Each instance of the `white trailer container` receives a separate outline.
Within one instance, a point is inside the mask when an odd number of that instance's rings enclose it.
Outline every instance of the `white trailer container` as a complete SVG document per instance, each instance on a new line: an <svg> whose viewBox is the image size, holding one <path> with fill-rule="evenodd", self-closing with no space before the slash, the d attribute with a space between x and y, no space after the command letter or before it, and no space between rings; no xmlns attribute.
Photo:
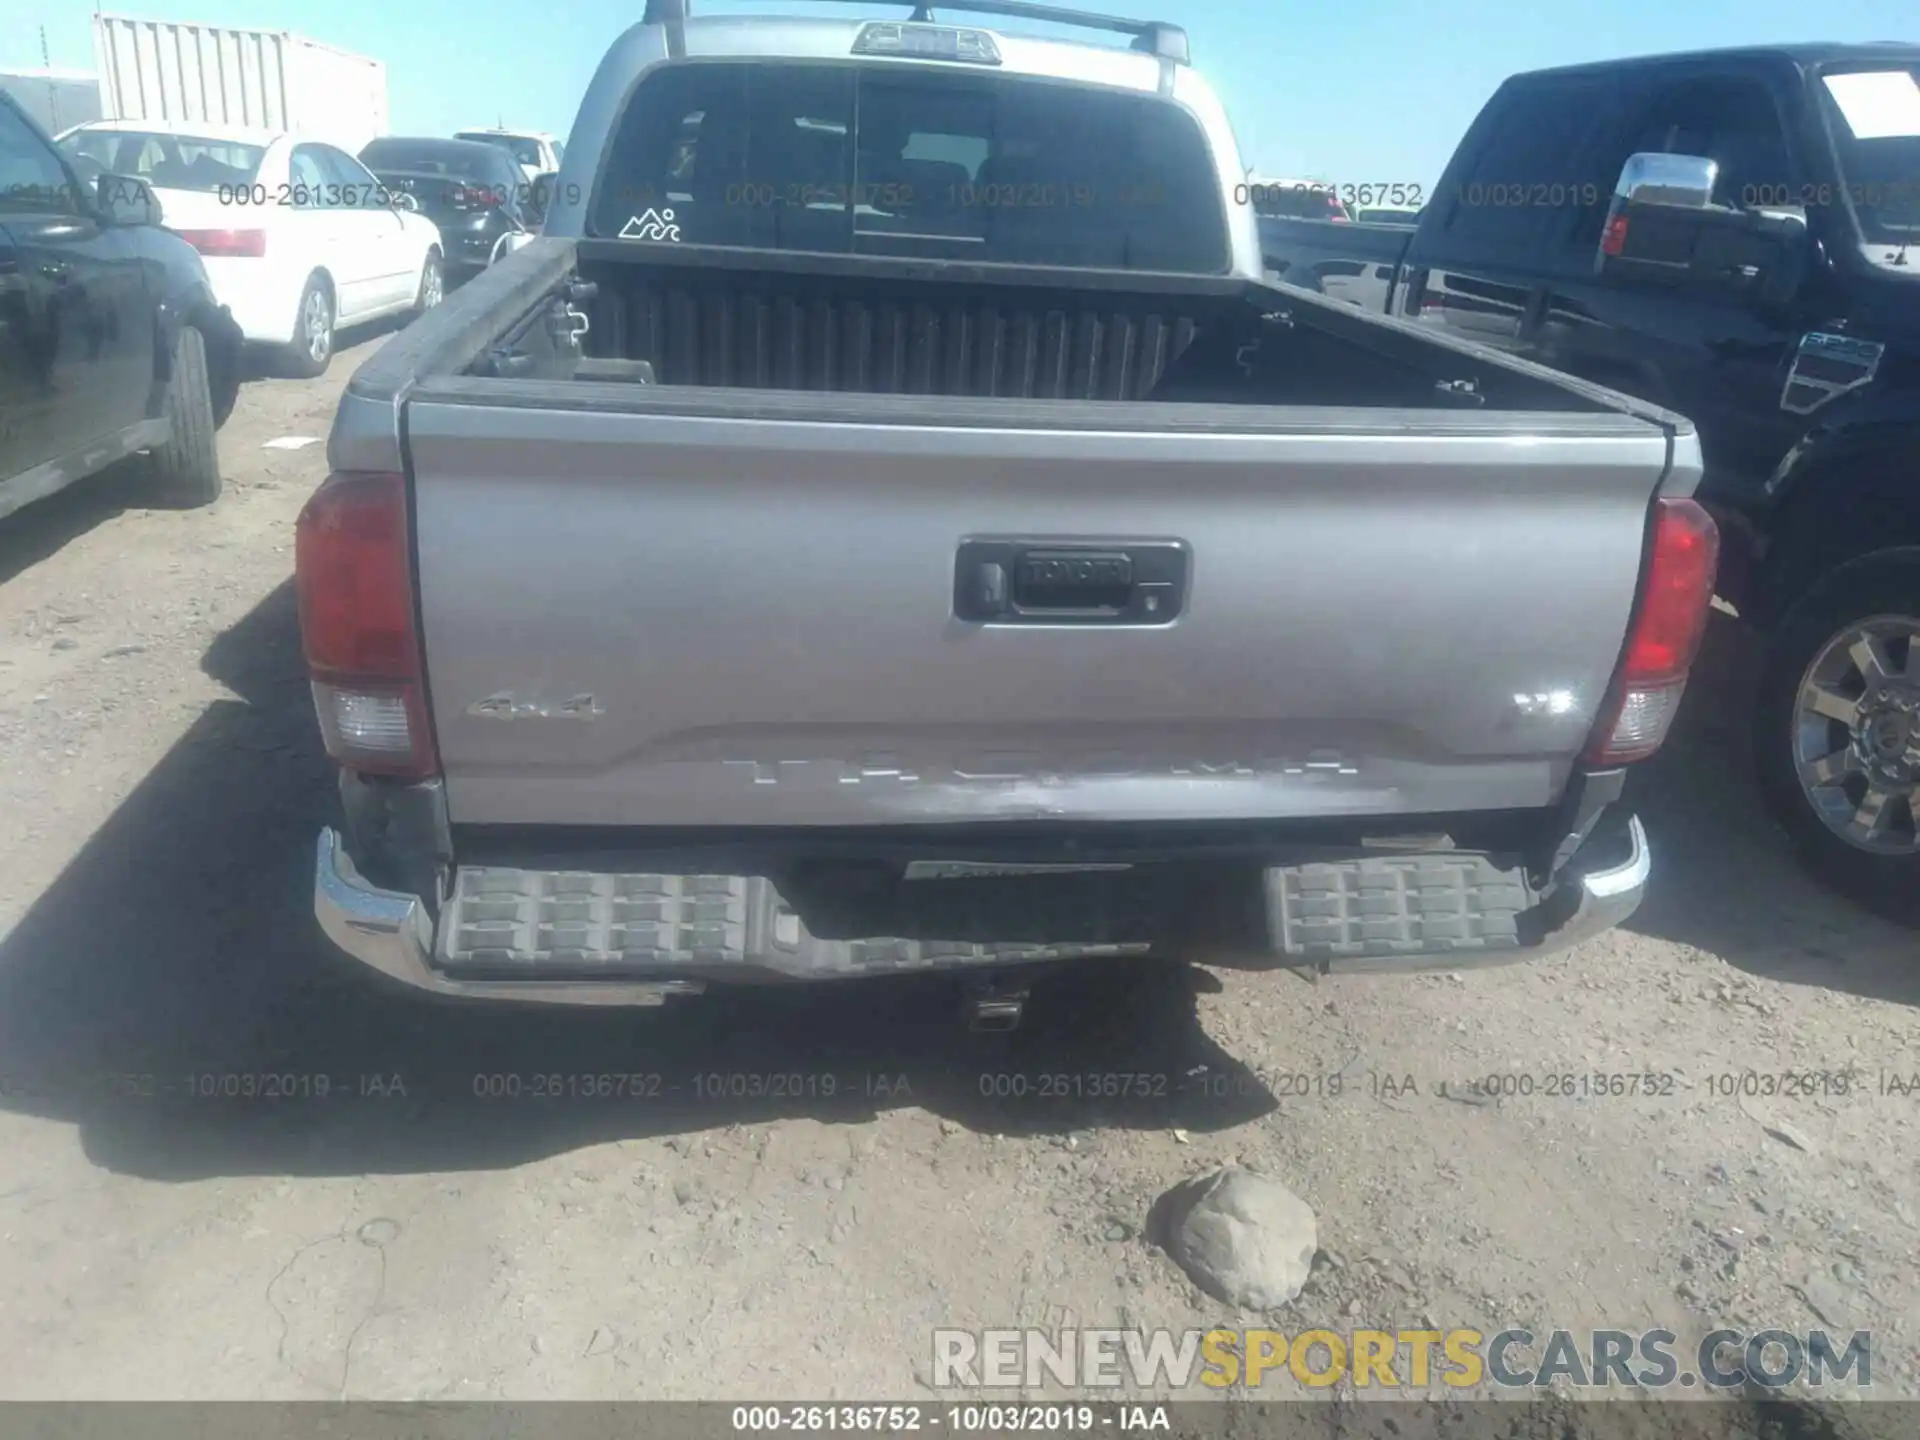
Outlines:
<svg viewBox="0 0 1920 1440"><path fill-rule="evenodd" d="M286 32L242 29L96 14L93 25L104 118L183 121L306 132L355 153L369 140L389 130L385 63Z"/></svg>
<svg viewBox="0 0 1920 1440"><path fill-rule="evenodd" d="M88 71L40 68L0 70L0 89L9 95L52 136L76 125L101 118L101 95L97 77Z"/></svg>

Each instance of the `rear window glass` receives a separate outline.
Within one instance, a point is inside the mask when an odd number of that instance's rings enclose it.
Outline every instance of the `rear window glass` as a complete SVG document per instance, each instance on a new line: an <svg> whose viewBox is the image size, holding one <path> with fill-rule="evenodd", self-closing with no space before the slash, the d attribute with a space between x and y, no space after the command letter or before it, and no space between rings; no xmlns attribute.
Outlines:
<svg viewBox="0 0 1920 1440"><path fill-rule="evenodd" d="M663 68L642 82L629 102L599 179L589 232L599 236L814 252L887 254L1003 263L1216 273L1228 266L1226 220L1211 158L1200 128L1183 110L1156 98L1009 77L861 66L690 62Z"/></svg>
<svg viewBox="0 0 1920 1440"><path fill-rule="evenodd" d="M441 175L464 179L517 181L519 177L505 153L489 146L428 140L382 139L372 142L361 151L359 159L369 170Z"/></svg>
<svg viewBox="0 0 1920 1440"><path fill-rule="evenodd" d="M521 166L538 166L540 162L540 148L537 140L524 137L476 132L459 132L455 138L478 143L486 143L496 146L510 154L514 161Z"/></svg>
<svg viewBox="0 0 1920 1440"><path fill-rule="evenodd" d="M70 135L60 143L71 157L85 158L111 173L142 179L155 188L212 193L251 183L264 155L264 147L220 139L159 132L83 130Z"/></svg>

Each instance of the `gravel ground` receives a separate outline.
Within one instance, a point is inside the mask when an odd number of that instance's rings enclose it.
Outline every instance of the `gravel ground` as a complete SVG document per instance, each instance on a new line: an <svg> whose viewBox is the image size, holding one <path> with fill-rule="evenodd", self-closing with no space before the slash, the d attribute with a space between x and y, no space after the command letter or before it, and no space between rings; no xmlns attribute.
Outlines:
<svg viewBox="0 0 1920 1440"><path fill-rule="evenodd" d="M324 470L323 447L264 449L271 438L325 435L338 392L374 340L342 353L322 381L250 383L221 439L228 493L203 512L143 510L135 477L105 475L0 524L0 1152L0 1394L10 1398L807 1398L924 1396L933 1326L1260 1323L1204 1298L1142 1233L1153 1198L1180 1179L1235 1158L1282 1178L1315 1207L1331 1262L1276 1324L1675 1328L1872 1329L1878 1393L1917 1397L1920 1074L1916 940L1823 893L1795 872L1746 789L1738 706L1751 668L1730 625L1716 635L1677 742L1633 781L1656 851L1655 891L1630 926L1560 959L1489 973L1308 982L1295 976L1111 965L1068 974L1037 993L1022 1031L994 1048L953 1025L946 989L924 983L702 1000L664 1011L574 1014L441 1004L388 989L335 961L308 912L312 832L335 805L301 676L290 580L293 517ZM507 1099L476 1093L551 1073L663 1076L652 1097ZM1721 1096L1712 1076L1856 1071L1851 1094ZM1044 1074L1168 1076L1165 1093L1103 1100L1038 1097ZM1656 1094L1562 1098L1544 1077L1570 1071L1653 1075ZM698 1075L800 1074L799 1094L703 1099ZM251 1103L220 1092L259 1075L295 1094ZM1512 1076L1497 1102L1458 1089L1486 1076Z"/></svg>

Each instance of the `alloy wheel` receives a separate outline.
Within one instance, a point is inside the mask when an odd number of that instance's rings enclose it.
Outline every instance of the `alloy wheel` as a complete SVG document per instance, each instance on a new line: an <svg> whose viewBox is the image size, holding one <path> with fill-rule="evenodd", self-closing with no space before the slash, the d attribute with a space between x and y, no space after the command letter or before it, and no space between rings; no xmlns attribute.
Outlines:
<svg viewBox="0 0 1920 1440"><path fill-rule="evenodd" d="M1794 769L1807 802L1829 829L1852 846L1871 853L1900 856L1920 853L1920 617L1880 615L1853 623L1830 638L1808 668L1797 694L1792 735Z"/></svg>
<svg viewBox="0 0 1920 1440"><path fill-rule="evenodd" d="M309 292L303 310L303 327L308 355L316 365L324 363L330 355L332 342L332 319L330 306L324 292L317 287Z"/></svg>

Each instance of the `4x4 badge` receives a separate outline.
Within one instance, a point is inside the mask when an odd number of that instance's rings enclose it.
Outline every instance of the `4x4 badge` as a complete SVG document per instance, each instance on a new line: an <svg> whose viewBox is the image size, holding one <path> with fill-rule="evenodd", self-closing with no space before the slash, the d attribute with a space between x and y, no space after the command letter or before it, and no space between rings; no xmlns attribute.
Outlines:
<svg viewBox="0 0 1920 1440"><path fill-rule="evenodd" d="M594 695L587 693L579 694L557 704L549 704L517 697L508 692L498 692L469 706L467 713L473 717L503 720L547 719L593 721L603 714L604 710Z"/></svg>

